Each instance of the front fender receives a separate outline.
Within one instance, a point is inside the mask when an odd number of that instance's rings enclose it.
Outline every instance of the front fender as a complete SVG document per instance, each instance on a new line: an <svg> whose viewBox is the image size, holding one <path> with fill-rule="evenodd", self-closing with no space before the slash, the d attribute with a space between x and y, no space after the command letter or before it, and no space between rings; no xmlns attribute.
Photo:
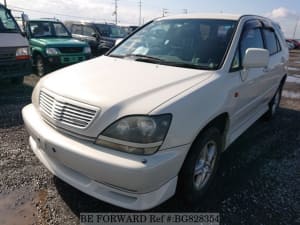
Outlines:
<svg viewBox="0 0 300 225"><path fill-rule="evenodd" d="M38 55L36 54L39 54L43 56L43 57L47 57L46 52L45 54L44 48L36 46L32 47L31 46L31 50L33 59Z"/></svg>
<svg viewBox="0 0 300 225"><path fill-rule="evenodd" d="M230 115L230 104L226 104L229 97L227 92L223 91L219 75L215 75L209 79L168 101L151 112L151 114L156 114L171 113L173 116L172 123L166 138L161 148L162 149L168 149L177 146L192 144L195 139L201 131L205 127L218 116L225 112Z"/></svg>

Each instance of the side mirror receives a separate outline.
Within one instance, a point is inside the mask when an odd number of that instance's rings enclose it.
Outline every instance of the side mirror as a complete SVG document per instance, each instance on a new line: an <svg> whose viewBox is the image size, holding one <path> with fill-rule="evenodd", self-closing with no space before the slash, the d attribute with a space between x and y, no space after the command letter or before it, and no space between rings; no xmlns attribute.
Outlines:
<svg viewBox="0 0 300 225"><path fill-rule="evenodd" d="M99 39L99 35L98 37L97 33L92 33L92 37L96 39L97 41Z"/></svg>
<svg viewBox="0 0 300 225"><path fill-rule="evenodd" d="M267 67L269 62L269 51L265 49L257 48L248 48L246 51L243 63L243 67L246 69L251 68L258 68Z"/></svg>
<svg viewBox="0 0 300 225"><path fill-rule="evenodd" d="M26 30L26 25L29 20L29 16L26 14L22 13L21 15L22 21L22 26L24 34L22 34L25 38L26 34L25 32Z"/></svg>
<svg viewBox="0 0 300 225"><path fill-rule="evenodd" d="M27 22L29 20L29 16L26 14L22 13L21 18L22 16L22 21Z"/></svg>

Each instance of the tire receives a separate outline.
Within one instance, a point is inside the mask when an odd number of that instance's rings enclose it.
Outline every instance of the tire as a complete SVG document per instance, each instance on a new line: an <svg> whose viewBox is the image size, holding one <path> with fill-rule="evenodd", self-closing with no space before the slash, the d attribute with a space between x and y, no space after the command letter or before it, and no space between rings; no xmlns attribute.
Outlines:
<svg viewBox="0 0 300 225"><path fill-rule="evenodd" d="M44 58L41 55L37 55L36 58L35 62L36 68L36 72L39 77L41 77L45 75L50 72L49 66L48 65Z"/></svg>
<svg viewBox="0 0 300 225"><path fill-rule="evenodd" d="M280 104L281 98L282 88L282 84L277 90L275 94L269 103L269 107L268 111L264 114L264 119L267 120L267 121L272 119L275 115Z"/></svg>
<svg viewBox="0 0 300 225"><path fill-rule="evenodd" d="M11 82L14 84L18 85L23 83L24 79L24 77L13 77L15 78L11 78Z"/></svg>
<svg viewBox="0 0 300 225"><path fill-rule="evenodd" d="M178 189L178 196L184 203L192 206L199 202L199 201L203 195L207 190L211 184L215 177L218 166L220 159L220 155L222 151L222 136L219 130L214 127L210 127L201 133L197 138L193 144L187 156L179 174Z"/></svg>

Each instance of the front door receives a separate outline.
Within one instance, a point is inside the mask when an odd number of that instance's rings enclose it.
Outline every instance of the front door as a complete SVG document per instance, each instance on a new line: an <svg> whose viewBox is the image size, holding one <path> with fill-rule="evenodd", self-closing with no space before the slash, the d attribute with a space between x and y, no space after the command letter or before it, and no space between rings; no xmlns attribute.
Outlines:
<svg viewBox="0 0 300 225"><path fill-rule="evenodd" d="M264 100L263 96L265 92L265 88L267 87L267 80L268 71L264 68L252 68L245 70L242 65L243 60L246 52L248 48L264 48L264 45L262 33L262 24L257 20L252 20L245 23L242 35L240 41L238 49L237 48L235 59L239 61L239 65L232 65L236 67L235 74L231 74L238 76L240 80L239 85L235 87L238 96L235 102L235 112L232 118L232 132L239 129L263 110L264 105L263 104Z"/></svg>

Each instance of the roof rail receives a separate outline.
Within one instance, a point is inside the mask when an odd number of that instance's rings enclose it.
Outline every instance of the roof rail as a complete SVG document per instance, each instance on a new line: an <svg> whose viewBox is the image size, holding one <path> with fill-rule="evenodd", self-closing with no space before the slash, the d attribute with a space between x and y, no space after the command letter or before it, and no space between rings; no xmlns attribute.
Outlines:
<svg viewBox="0 0 300 225"><path fill-rule="evenodd" d="M42 20L49 20L54 21L58 21L60 20L54 17L52 18L39 18ZM36 20L38 20L37 18Z"/></svg>

